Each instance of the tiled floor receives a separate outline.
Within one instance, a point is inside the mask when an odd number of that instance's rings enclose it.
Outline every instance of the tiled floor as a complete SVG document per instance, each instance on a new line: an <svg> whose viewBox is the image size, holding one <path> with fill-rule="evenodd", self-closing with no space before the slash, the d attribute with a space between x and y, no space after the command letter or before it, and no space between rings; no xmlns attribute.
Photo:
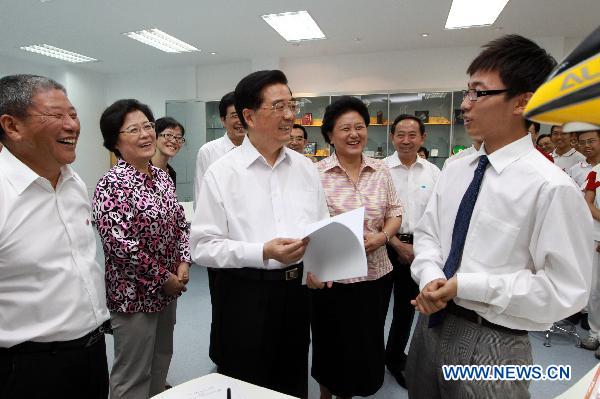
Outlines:
<svg viewBox="0 0 600 399"><path fill-rule="evenodd" d="M179 300L174 342L175 349L168 380L172 386L215 371L214 365L208 357L208 341L210 326L210 302L208 294L206 268L194 266L191 273L191 279L187 293ZM551 398L561 393L580 378L598 362L591 351L587 351L574 346L574 340L560 336L553 337L552 348L543 347L543 333L530 333L533 350L534 363L544 366L552 364L572 365L572 380L568 382L532 382L530 389L532 398L546 399ZM386 373L384 385L377 393L369 398L386 399L392 398L397 399L408 398L407 392L397 384L392 376ZM310 378L309 385L309 398L318 398L318 386L314 380ZM112 337L108 336L107 341L109 360L109 365L112 364ZM584 337L586 332L580 331Z"/></svg>

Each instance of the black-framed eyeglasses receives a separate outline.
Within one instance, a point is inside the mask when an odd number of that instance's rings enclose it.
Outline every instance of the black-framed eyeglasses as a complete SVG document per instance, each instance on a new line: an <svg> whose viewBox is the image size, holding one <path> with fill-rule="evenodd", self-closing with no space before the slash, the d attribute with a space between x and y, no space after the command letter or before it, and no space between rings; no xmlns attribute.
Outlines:
<svg viewBox="0 0 600 399"><path fill-rule="evenodd" d="M467 89L469 90L463 90L462 92L463 94L463 98L467 98L471 101L476 101L480 97L486 96L495 95L507 92L510 90L508 89L499 89L485 90Z"/></svg>
<svg viewBox="0 0 600 399"><path fill-rule="evenodd" d="M147 133L152 133L154 132L155 124L154 122L145 122L145 123L133 125L129 126L126 130L120 131L120 133L124 133L132 135L139 135L143 131Z"/></svg>
<svg viewBox="0 0 600 399"><path fill-rule="evenodd" d="M159 136L163 137L167 140L170 141L174 141L178 143L183 144L187 141L186 140L185 138L181 136L177 136L170 133L160 133Z"/></svg>

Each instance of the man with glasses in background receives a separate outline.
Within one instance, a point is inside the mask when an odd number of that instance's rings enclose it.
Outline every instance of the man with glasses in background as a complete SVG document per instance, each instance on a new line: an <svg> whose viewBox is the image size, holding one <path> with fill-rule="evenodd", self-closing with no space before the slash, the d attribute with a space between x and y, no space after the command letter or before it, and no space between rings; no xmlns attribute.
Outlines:
<svg viewBox="0 0 600 399"><path fill-rule="evenodd" d="M563 127L558 125L552 125L550 132L550 137L555 146L554 150L551 154L554 160L554 163L564 171L568 171L574 165L581 161L585 161L585 156L573 148L572 142L576 137L575 133L567 132L563 131Z"/></svg>
<svg viewBox="0 0 600 399"><path fill-rule="evenodd" d="M307 142L307 134L306 130L302 125L298 124L294 124L290 136L290 141L287 147L301 154L304 154L304 149Z"/></svg>
<svg viewBox="0 0 600 399"><path fill-rule="evenodd" d="M192 224L191 249L195 263L220 269L215 284L215 349L220 373L297 397L306 398L308 389L308 366L309 328L307 287L302 285L303 266L301 262L307 244L302 227L330 216L318 172L307 158L287 148L295 116L299 113L299 103L293 99L284 74L278 70L254 72L241 80L235 88L235 108L241 122L248 132L242 144L211 165L206 172L199 191L196 210Z"/></svg>
<svg viewBox="0 0 600 399"><path fill-rule="evenodd" d="M500 366L505 365L531 365L533 361L528 331L542 331L583 307L589 295L592 257L592 219L580 192L569 177L553 166L535 148L527 132L523 112L534 91L543 83L556 64L555 60L534 42L517 35L507 35L488 43L468 68L469 79L467 91L461 105L468 134L482 137L484 143L476 153L451 162L444 168L422 218L415 231L415 257L410 270L421 291L412 302L421 313L411 342L406 371L410 398L464 398L529 397L529 380L453 380L439 371L446 365Z"/></svg>

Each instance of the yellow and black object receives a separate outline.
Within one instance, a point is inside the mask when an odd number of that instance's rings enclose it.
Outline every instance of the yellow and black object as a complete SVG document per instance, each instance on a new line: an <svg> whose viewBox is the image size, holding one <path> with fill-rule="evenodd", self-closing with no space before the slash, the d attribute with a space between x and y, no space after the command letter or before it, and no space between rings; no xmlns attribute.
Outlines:
<svg viewBox="0 0 600 399"><path fill-rule="evenodd" d="M585 122L600 125L600 26L580 43L554 70L543 85L539 87L527 105L524 115L526 119L542 123L561 125L565 123L574 121Z"/></svg>

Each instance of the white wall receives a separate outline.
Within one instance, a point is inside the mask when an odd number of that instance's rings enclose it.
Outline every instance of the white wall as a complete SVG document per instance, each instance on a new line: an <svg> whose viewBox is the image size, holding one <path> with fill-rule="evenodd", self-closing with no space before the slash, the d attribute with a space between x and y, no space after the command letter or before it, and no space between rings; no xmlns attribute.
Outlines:
<svg viewBox="0 0 600 399"><path fill-rule="evenodd" d="M150 106L156 119L165 115L165 104L166 100L174 100L191 99L196 97L196 75L194 66L185 66L187 67L167 68L120 74L112 74L108 75L106 95L106 107L117 100L127 98L134 98Z"/></svg>
<svg viewBox="0 0 600 399"><path fill-rule="evenodd" d="M197 66L197 79L196 83L198 98L205 101L209 101L220 100L223 95L234 90L236 85L241 79L252 71L252 63L249 61L242 61L244 62Z"/></svg>

